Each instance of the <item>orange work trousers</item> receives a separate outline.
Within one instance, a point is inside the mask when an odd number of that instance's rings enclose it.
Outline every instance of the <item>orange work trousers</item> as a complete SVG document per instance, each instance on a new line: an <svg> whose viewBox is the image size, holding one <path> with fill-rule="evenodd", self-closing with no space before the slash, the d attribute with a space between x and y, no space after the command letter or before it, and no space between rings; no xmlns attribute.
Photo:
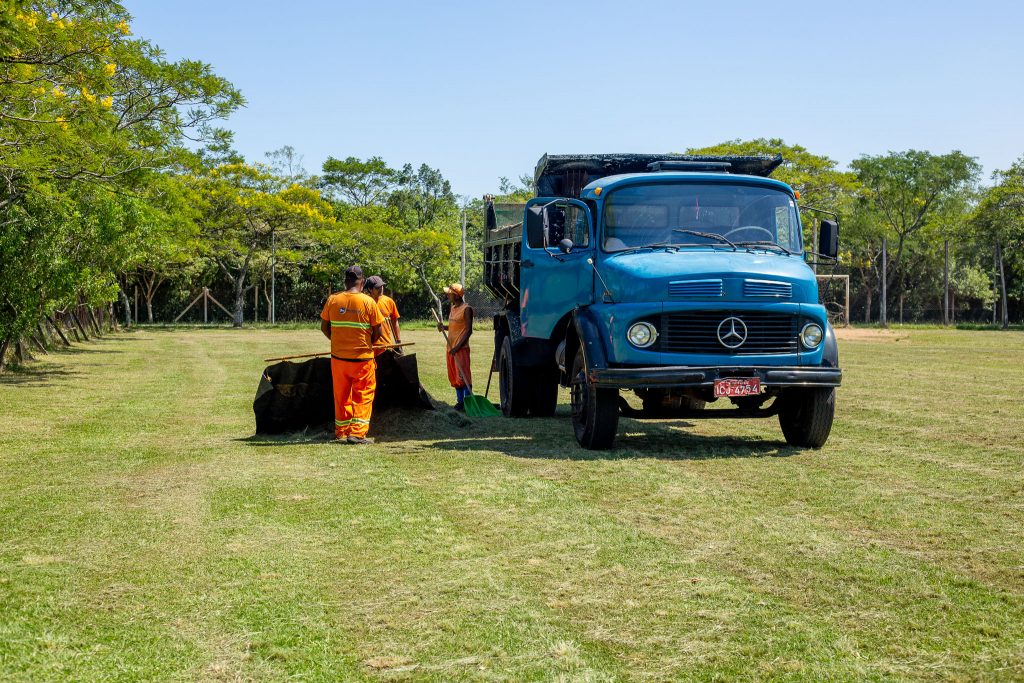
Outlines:
<svg viewBox="0 0 1024 683"><path fill-rule="evenodd" d="M452 387L461 388L469 388L472 384L472 379L470 365L470 348L465 346L453 355L446 351L447 371L449 380ZM465 383L460 376L459 369L465 379ZM465 386L467 382L470 386Z"/></svg>
<svg viewBox="0 0 1024 683"><path fill-rule="evenodd" d="M356 361L346 361L331 357L331 361L335 410L335 437L342 439L349 436L366 437L369 428L376 385L375 371L376 365L374 360Z"/></svg>

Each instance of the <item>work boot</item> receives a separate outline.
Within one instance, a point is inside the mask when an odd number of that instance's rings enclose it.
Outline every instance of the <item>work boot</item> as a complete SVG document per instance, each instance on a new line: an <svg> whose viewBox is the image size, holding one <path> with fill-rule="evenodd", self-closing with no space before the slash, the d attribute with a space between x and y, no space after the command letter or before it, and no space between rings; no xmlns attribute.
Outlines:
<svg viewBox="0 0 1024 683"><path fill-rule="evenodd" d="M375 439L368 437L358 437L353 435L347 436L347 443L352 444L360 445L373 444Z"/></svg>
<svg viewBox="0 0 1024 683"><path fill-rule="evenodd" d="M454 410L460 412L465 412L464 403L460 401L461 402L457 402L454 406Z"/></svg>

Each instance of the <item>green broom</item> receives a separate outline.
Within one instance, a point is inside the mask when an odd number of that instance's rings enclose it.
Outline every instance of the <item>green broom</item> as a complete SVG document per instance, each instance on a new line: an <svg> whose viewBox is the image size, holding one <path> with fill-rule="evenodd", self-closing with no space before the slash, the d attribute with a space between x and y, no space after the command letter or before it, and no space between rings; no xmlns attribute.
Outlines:
<svg viewBox="0 0 1024 683"><path fill-rule="evenodd" d="M466 415L474 417L486 417L499 416L502 414L487 398L469 393L465 398L463 403ZM460 378L465 386L469 388L470 384L466 379L462 372L461 368L456 363L456 368ZM446 342L446 353L450 351L450 341L446 332L441 328L441 332ZM433 315L439 324L443 324L435 311L431 309Z"/></svg>

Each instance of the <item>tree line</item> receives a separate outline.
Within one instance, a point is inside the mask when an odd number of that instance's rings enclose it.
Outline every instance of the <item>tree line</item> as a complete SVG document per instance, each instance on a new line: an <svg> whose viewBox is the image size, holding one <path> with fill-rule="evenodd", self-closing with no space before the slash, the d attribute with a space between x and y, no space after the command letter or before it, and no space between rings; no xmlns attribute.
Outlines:
<svg viewBox="0 0 1024 683"><path fill-rule="evenodd" d="M440 171L426 164L393 168L379 157L329 156L315 174L307 171L295 150L286 146L249 161L234 150L232 134L219 124L246 101L240 92L205 63L186 59L171 62L155 44L132 34L130 15L120 3L108 0L39 2L0 0L0 315L0 361L99 332L117 322L172 320L205 287L224 303L235 326L274 313L277 320L314 318L325 295L340 286L345 267L355 261L384 278L407 312L426 314L435 287L459 277L460 237L466 225L469 288L480 281L481 200L458 197ZM1024 158L984 183L977 160L958 151L940 155L914 150L858 158L846 172L831 159L777 139L727 142L687 153L782 154L786 161L774 175L801 192L801 203L837 211L842 216L842 259L836 271L850 275L857 320L878 321L884 290L890 317L982 319L995 314L1003 325L1019 319L1024 292ZM522 200L532 195L532 176L498 182L502 198ZM951 244L948 276L952 302L945 303L946 243Z"/></svg>

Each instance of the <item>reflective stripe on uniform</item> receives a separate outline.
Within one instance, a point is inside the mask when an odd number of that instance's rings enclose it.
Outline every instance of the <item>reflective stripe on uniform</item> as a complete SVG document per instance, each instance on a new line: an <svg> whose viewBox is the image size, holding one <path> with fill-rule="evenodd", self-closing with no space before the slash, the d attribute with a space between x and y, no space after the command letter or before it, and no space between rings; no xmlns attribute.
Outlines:
<svg viewBox="0 0 1024 683"><path fill-rule="evenodd" d="M331 321L330 323L331 327L342 327L362 329L370 329L371 325L367 323L344 321Z"/></svg>

